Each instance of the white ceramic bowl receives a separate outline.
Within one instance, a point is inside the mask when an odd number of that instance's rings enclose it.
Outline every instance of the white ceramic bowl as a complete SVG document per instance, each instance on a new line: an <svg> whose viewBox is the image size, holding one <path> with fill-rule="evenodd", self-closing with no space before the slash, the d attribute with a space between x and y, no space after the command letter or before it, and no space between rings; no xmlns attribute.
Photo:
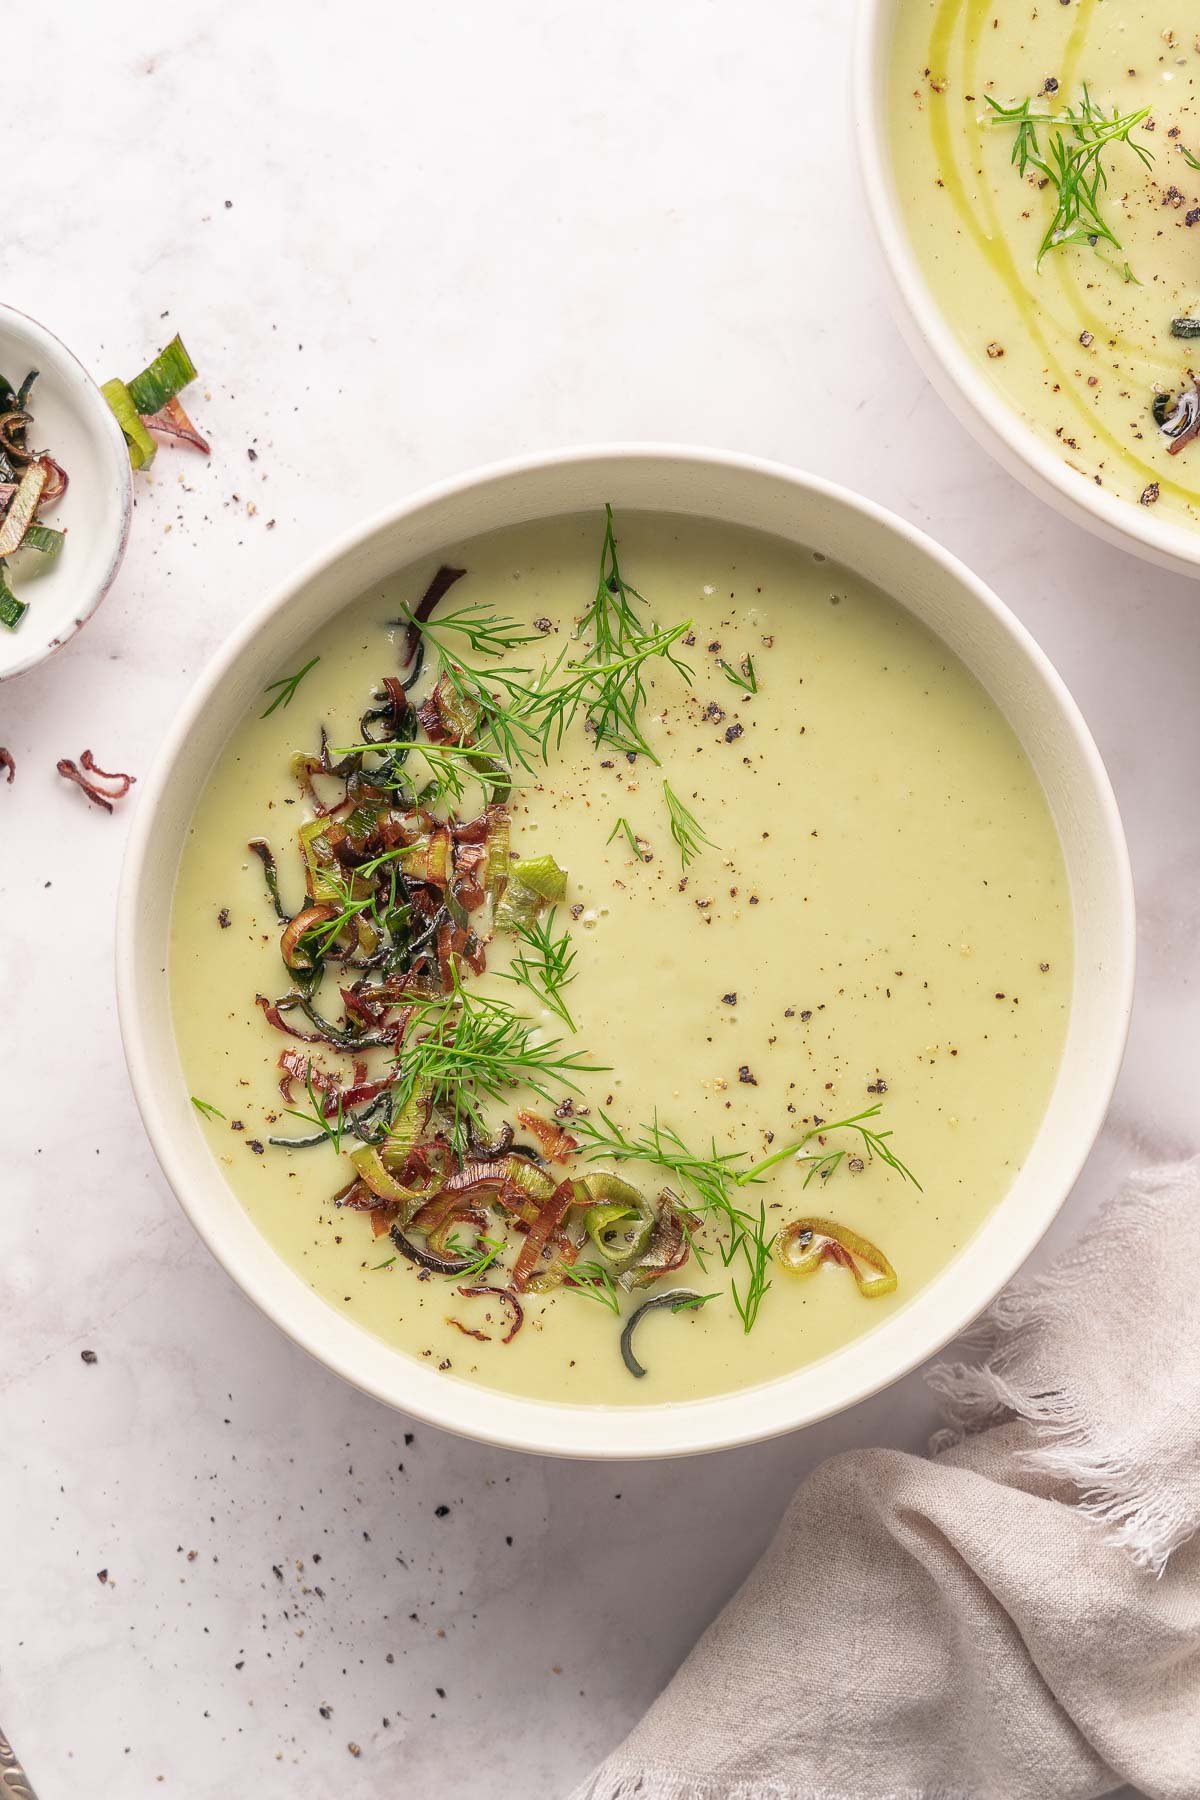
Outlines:
<svg viewBox="0 0 1200 1800"><path fill-rule="evenodd" d="M14 591L30 608L14 631L0 626L0 680L28 670L62 647L92 616L112 584L124 555L132 504L131 465L122 433L98 386L69 350L45 327L11 307L0 305L0 370L16 388L31 368L40 371L31 396L30 443L52 455L66 472L70 482L64 497L45 519L68 534L60 554L43 566L31 551L9 568Z"/></svg>
<svg viewBox="0 0 1200 1800"><path fill-rule="evenodd" d="M1119 498L1073 468L1027 425L978 368L934 298L921 269L902 216L893 177L888 122L888 75L894 24L901 7L917 0L859 0L853 61L851 114L867 201L886 267L893 309L902 332L933 386L972 435L1019 481L1063 515L1111 543L1159 565L1196 576L1200 569L1200 532L1159 517L1153 510Z"/></svg>
<svg viewBox="0 0 1200 1800"><path fill-rule="evenodd" d="M132 830L119 900L117 972L121 1025L134 1089L159 1163L198 1232L244 1291L294 1340L359 1388L418 1417L469 1436L538 1452L613 1458L664 1456L716 1449L780 1433L843 1408L885 1385L933 1353L977 1315L1027 1256L1063 1203L1103 1120L1123 1052L1133 979L1134 917L1127 853L1114 798L1091 736L1057 674L1019 623L965 568L910 525L839 488L769 463L679 448L638 446L570 452L493 468L443 485L367 523L309 563L234 634L193 689L142 796ZM589 1407L521 1399L445 1376L383 1344L321 1300L266 1242L227 1185L195 1124L174 1040L165 973L173 883L184 835L207 775L236 723L319 624L388 574L449 544L506 525L596 507L606 498L618 509L661 510L731 522L821 550L882 586L934 630L983 682L1015 729L1043 783L1062 841L1075 912L1076 972L1065 1054L1045 1123L1006 1198L950 1266L905 1307L831 1358L753 1389L674 1406Z"/></svg>

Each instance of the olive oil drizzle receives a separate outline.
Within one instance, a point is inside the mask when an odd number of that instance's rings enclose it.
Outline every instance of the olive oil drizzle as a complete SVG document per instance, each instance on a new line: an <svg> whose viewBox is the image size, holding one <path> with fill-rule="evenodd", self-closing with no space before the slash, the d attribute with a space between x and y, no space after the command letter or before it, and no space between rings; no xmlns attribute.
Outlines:
<svg viewBox="0 0 1200 1800"><path fill-rule="evenodd" d="M1196 489L1174 480L1143 459L1099 420L1079 391L1078 382L1061 361L1041 325L1039 315L1047 312L1045 292L1032 293L1023 277L1005 237L992 199L981 180L980 194L986 220L984 224L961 171L953 142L948 104L951 95L934 91L930 95L926 110L939 175L959 219L1021 313L1024 326L1045 363L1047 376L1065 399L1069 399L1090 434L1147 483L1191 506L1197 499ZM957 60L961 71L962 93L975 92L973 50L995 0L941 0L931 31L927 61L932 72L953 82L952 69ZM1097 0L1081 0L1064 61L1062 85L1065 89L1077 68ZM1098 336L1111 337L1103 321L1081 303L1072 279L1071 302L1090 318ZM1081 478L1090 479L1086 472L1064 458ZM1056 319L1055 324L1065 337L1072 334Z"/></svg>
<svg viewBox="0 0 1200 1800"><path fill-rule="evenodd" d="M1064 86L1070 88L1075 82L1080 61L1098 0L1077 0L1074 15L1074 20L1064 53L1061 79Z"/></svg>
<svg viewBox="0 0 1200 1800"><path fill-rule="evenodd" d="M1124 347L1134 352L1138 346L1123 337L1115 345L1110 327L1081 292L1073 274L1078 260L1066 254L1048 260L1033 278L1039 283L1035 299L1011 256L1012 279L1009 290L1033 319L1036 311L1049 318L1064 340L1074 337L1081 324L1113 347ZM970 13L963 33L964 93L981 97L977 61L984 25L993 8L995 0L970 0ZM987 235L992 242L1006 242L993 190L982 181L978 199L986 217ZM1070 388L1079 405L1086 410L1086 395L1077 392L1079 378L1056 363L1060 386ZM1069 45L1059 89L1068 94L1074 91L1074 71L1078 56L1078 44L1073 61ZM1046 300L1053 292L1051 284L1057 277L1070 317L1055 316ZM1078 18L1070 38L1074 44L1096 0L1081 0ZM1042 333L1047 356L1052 354Z"/></svg>
<svg viewBox="0 0 1200 1800"><path fill-rule="evenodd" d="M1106 319L1086 298L1076 278L1077 260L1065 256L1057 262L1056 271L1074 312L1097 337L1102 337L1110 348L1127 353L1146 362L1148 377L1166 386L1174 386L1178 378L1174 366L1160 358L1151 363L1144 345L1121 328L1114 330L1111 319ZM1060 83L1063 93L1072 94L1078 92L1081 82L1080 65L1089 26L1096 9L1097 0L1078 0L1073 25L1063 55ZM1081 405L1086 396L1079 395Z"/></svg>

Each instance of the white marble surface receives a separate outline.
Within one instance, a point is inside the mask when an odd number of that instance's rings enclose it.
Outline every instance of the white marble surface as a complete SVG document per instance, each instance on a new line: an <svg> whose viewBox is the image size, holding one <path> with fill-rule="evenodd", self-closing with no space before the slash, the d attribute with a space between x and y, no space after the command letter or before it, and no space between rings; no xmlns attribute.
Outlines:
<svg viewBox="0 0 1200 1800"><path fill-rule="evenodd" d="M1092 542L1024 494L954 424L911 363L884 309L851 165L845 0L598 0L586 9L519 0L330 7L307 0L184 0L111 9L68 1L6 20L5 64L44 71L18 111L36 143L35 179L6 185L4 298L46 320L101 377L129 370L179 326L204 374L195 412L216 446L211 464L165 450L139 496L127 565L93 625L54 663L0 690L0 739L17 757L17 784L0 790L0 1035L5 1146L0 1181L0 1714L45 1800L321 1794L556 1797L624 1730L755 1557L799 1476L833 1450L874 1441L920 1448L932 1416L919 1376L830 1424L775 1444L686 1465L601 1468L540 1462L452 1441L359 1398L289 1345L241 1298L194 1238L150 1158L124 1076L112 998L111 915L128 812L108 819L55 777L55 758L91 747L104 764L144 773L190 681L230 627L309 550L362 514L436 477L512 451L588 440L652 437L759 451L846 481L926 527L992 582L1055 658L1094 728L1126 814L1141 909L1141 967L1131 1048L1109 1125L1051 1239L1075 1233L1121 1173L1148 1153L1197 1145L1200 590Z"/></svg>

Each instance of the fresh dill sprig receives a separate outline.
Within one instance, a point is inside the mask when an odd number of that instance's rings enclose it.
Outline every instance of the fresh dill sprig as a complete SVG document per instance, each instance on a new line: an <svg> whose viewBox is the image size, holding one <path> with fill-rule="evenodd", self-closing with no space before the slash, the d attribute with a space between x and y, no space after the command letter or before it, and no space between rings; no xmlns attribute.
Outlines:
<svg viewBox="0 0 1200 1800"><path fill-rule="evenodd" d="M718 664L729 681L740 690L752 695L758 692L757 676L751 655L747 654L742 660L739 666L735 667L722 658L718 658Z"/></svg>
<svg viewBox="0 0 1200 1800"><path fill-rule="evenodd" d="M603 662L621 654L629 642L643 635L644 622L636 607L649 608L645 597L623 578L619 567L612 505L605 503L605 526L596 596L580 622L579 637L592 640L588 655L594 661Z"/></svg>
<svg viewBox="0 0 1200 1800"><path fill-rule="evenodd" d="M772 1284L770 1279L771 1255L776 1233L767 1233L766 1202L761 1200L758 1212L740 1242L746 1274L745 1293L740 1292L735 1278L730 1281L730 1294L743 1325L743 1331L748 1334L753 1328L763 1301Z"/></svg>
<svg viewBox="0 0 1200 1800"><path fill-rule="evenodd" d="M447 1248L453 1255L472 1258L468 1267L459 1272L458 1278L462 1280L474 1280L490 1269L506 1246L504 1239L494 1239L481 1235L472 1246L460 1239L456 1233L451 1233L446 1242Z"/></svg>
<svg viewBox="0 0 1200 1800"><path fill-rule="evenodd" d="M477 602L454 611L438 610L436 632L454 631L464 637L473 652L483 655L502 656L531 643L543 641L544 634L536 629L528 630L511 617L493 612L484 604ZM425 622L419 620L411 610L401 606L402 617L410 624L432 638L433 633Z"/></svg>
<svg viewBox="0 0 1200 1800"><path fill-rule="evenodd" d="M1196 170L1200 170L1200 158L1198 158L1182 144L1177 144L1177 148L1190 168Z"/></svg>
<svg viewBox="0 0 1200 1800"><path fill-rule="evenodd" d="M305 1085L313 1110L311 1115L290 1107L285 1109L286 1114L318 1129L327 1137L336 1152L340 1155L345 1121L342 1095L339 1089L336 1094L336 1111L332 1120L326 1113L315 1092L310 1063L306 1076Z"/></svg>
<svg viewBox="0 0 1200 1800"><path fill-rule="evenodd" d="M583 660L597 665L618 664L659 628L647 621L648 601L623 575L620 569L611 503L607 503L596 596L580 623L579 637L591 640ZM607 681L588 699L586 717L598 743L606 742L625 752L652 755L638 722L638 713L646 697L641 663L632 665L628 677L618 682ZM692 670L678 658L669 654L670 660L691 684Z"/></svg>
<svg viewBox="0 0 1200 1800"><path fill-rule="evenodd" d="M831 1177L840 1166L848 1153L846 1147L840 1147L823 1154L803 1158L809 1165L802 1185L806 1189L818 1178L823 1182Z"/></svg>
<svg viewBox="0 0 1200 1800"><path fill-rule="evenodd" d="M624 720L624 736L607 732L608 740L623 749L658 760L637 724L636 713L645 695L643 668L654 659L667 659L691 679L691 672L674 653L674 647L691 628L689 620L667 630L653 629L628 642L623 650L602 662L569 663L567 647L535 673L525 668L476 668L460 660L439 640L435 628L427 623L420 628L437 656L441 674L457 697L476 717L474 745L436 745L410 740L387 740L334 747L334 754L420 752L432 765L449 760L488 780L489 759L496 759L508 769L536 773L536 758L546 763L582 710L589 721L601 715Z"/></svg>
<svg viewBox="0 0 1200 1800"><path fill-rule="evenodd" d="M315 655L299 670L294 674L267 685L263 691L267 694L275 693L275 697L267 708L260 716L264 719L270 716L278 707L290 705L300 683L305 676L320 660L319 655Z"/></svg>
<svg viewBox="0 0 1200 1800"><path fill-rule="evenodd" d="M201 1115L210 1120L217 1119L225 1120L226 1115L214 1106L192 1095L190 1097L191 1103Z"/></svg>
<svg viewBox="0 0 1200 1800"><path fill-rule="evenodd" d="M354 866L353 872L356 876L370 879L374 877L382 867L398 862L406 855L411 853L419 846L413 845L400 845L382 852L370 859Z"/></svg>
<svg viewBox="0 0 1200 1800"><path fill-rule="evenodd" d="M691 671L674 652L675 645L691 630L690 620L664 630L656 628L627 640L621 649L604 659L570 664L565 649L530 682L506 671L476 672L460 664L445 665L445 673L463 697L475 701L481 714L477 742L491 746L511 766L518 762L529 770L531 752L548 762L551 751L560 749L568 728L582 712L596 734L623 751L659 761L640 728L638 713L646 694L643 670L653 660L667 660L691 679ZM498 684L504 698L495 695L488 683Z"/></svg>
<svg viewBox="0 0 1200 1800"><path fill-rule="evenodd" d="M372 1272L377 1272L393 1266L398 1259L394 1254L377 1265L372 1265Z"/></svg>
<svg viewBox="0 0 1200 1800"><path fill-rule="evenodd" d="M415 1091L427 1092L435 1104L449 1116L454 1147L464 1146L470 1126L482 1128L481 1099L506 1100L514 1089L525 1086L552 1103L554 1086L580 1092L576 1077L608 1072L603 1066L589 1062L582 1053L565 1050L561 1039L541 1040L534 1023L505 1002L466 991L453 969L454 988L444 999L427 1001L413 1014L403 1045L396 1058L398 1107L402 1107Z"/></svg>
<svg viewBox="0 0 1200 1800"><path fill-rule="evenodd" d="M474 744L436 747L400 739L335 748L335 753L426 754L441 782L441 792L462 798L461 782L456 787L453 768L486 774L487 759L495 759L508 770L535 773L537 761L547 762L581 712L594 737L628 753L659 762L648 742L639 717L647 696L648 665L657 660L670 662L691 685L693 672L676 648L692 629L690 619L665 630L644 618L645 598L627 583L619 570L611 506L608 505L596 597L581 623L581 636L590 640L577 655L571 644L536 669L522 664L477 666L464 659L456 637L478 655L503 656L538 640L543 635L477 604L421 621L411 612L405 613L435 657L440 678L473 723ZM435 750L450 751L439 767ZM485 764L484 770L470 769L471 759Z"/></svg>
<svg viewBox="0 0 1200 1800"><path fill-rule="evenodd" d="M580 697L585 706L587 724L594 732L597 743L606 742L625 754L644 755L657 766L659 759L641 729L638 716L647 696L643 670L650 657L660 657L672 664L691 685L694 672L673 651L671 646L690 631L690 621L666 631L655 630L644 638L631 640L622 654L606 662L594 664L595 679Z"/></svg>
<svg viewBox="0 0 1200 1800"><path fill-rule="evenodd" d="M426 740L404 739L387 739L331 747L331 753L337 756L377 753L389 756L419 754L426 767L427 779L420 789L424 803L436 805L446 800L463 801L468 783L472 778L486 785L514 785L509 775L498 770L491 755L475 745L449 743L439 744ZM418 786L405 766L404 784L414 788ZM380 785L391 785L385 776ZM372 772L372 781L379 778Z"/></svg>
<svg viewBox="0 0 1200 1800"><path fill-rule="evenodd" d="M728 1187L738 1164L745 1160L744 1152L718 1152L714 1141L707 1156L693 1152L674 1129L661 1123L656 1112L650 1124L639 1127L633 1136L626 1134L601 1108L594 1117L580 1115L572 1120L572 1133L589 1146L589 1155L601 1155L620 1161L645 1161L667 1170L695 1188L704 1206L729 1211L733 1204L728 1198Z"/></svg>
<svg viewBox="0 0 1200 1800"><path fill-rule="evenodd" d="M477 669L449 654L434 640L441 675L460 702L476 715L475 740L508 769L535 772L540 743L536 716L538 693L543 690L558 662L537 672L517 667L502 670Z"/></svg>
<svg viewBox="0 0 1200 1800"><path fill-rule="evenodd" d="M598 1261L592 1260L573 1263L570 1267L565 1285L571 1290L587 1298L597 1301L616 1314L620 1314L620 1297L610 1270Z"/></svg>
<svg viewBox="0 0 1200 1800"><path fill-rule="evenodd" d="M624 816L620 816L616 821L605 843L610 845L619 835L623 834L635 858L640 861L647 861L646 850L643 848L644 840L640 839Z"/></svg>
<svg viewBox="0 0 1200 1800"><path fill-rule="evenodd" d="M317 961L323 958L336 940L360 915L371 907L374 896L370 894L361 898L352 898L349 883L337 880L331 869L325 878L328 884L335 892L329 904L336 902L339 909L334 918L312 926L302 934L301 942L309 955Z"/></svg>
<svg viewBox="0 0 1200 1800"><path fill-rule="evenodd" d="M881 1105L877 1103L859 1113L834 1121L815 1124L796 1141L760 1160L734 1177L738 1187L757 1181L766 1170L790 1158L820 1165L831 1160L830 1154L806 1155L807 1146L815 1140L840 1131L853 1130L861 1137L867 1155L882 1162L922 1192L921 1185L913 1173L892 1150L888 1141L893 1135L891 1131L877 1132L863 1123L880 1115ZM805 1185L811 1180L814 1171L810 1170Z"/></svg>
<svg viewBox="0 0 1200 1800"><path fill-rule="evenodd" d="M519 923L516 928L517 937L533 953L527 956L523 950L514 957L508 970L498 972L501 978L525 986L564 1022L573 1033L577 1029L562 992L575 978L574 964L576 953L570 934L566 931L556 938L554 928L557 909L553 907L545 917L538 916L532 923Z"/></svg>
<svg viewBox="0 0 1200 1800"><path fill-rule="evenodd" d="M685 872L691 860L698 856L704 846L717 847L704 831L695 816L674 792L668 781L663 779L663 792L669 814L671 834L680 852L682 866Z"/></svg>
<svg viewBox="0 0 1200 1800"><path fill-rule="evenodd" d="M1150 106L1122 115L1114 108L1111 115L1095 105L1085 84L1079 104L1056 113L1035 111L1031 97L1012 107L1003 107L989 95L984 97L992 112L991 122L1015 129L1011 161L1023 177L1031 167L1051 186L1057 204L1037 254L1038 268L1049 251L1075 243L1095 247L1100 240L1119 250L1120 242L1100 210L1109 184L1103 157L1111 143L1125 143L1148 169L1153 163L1153 153L1130 134L1149 117ZM1042 149L1042 133L1046 135L1046 153Z"/></svg>

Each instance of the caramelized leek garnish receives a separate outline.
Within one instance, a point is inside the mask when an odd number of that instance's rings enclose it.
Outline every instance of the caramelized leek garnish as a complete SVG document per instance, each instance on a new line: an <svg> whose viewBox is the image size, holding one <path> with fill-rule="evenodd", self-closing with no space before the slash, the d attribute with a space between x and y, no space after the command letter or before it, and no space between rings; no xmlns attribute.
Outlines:
<svg viewBox="0 0 1200 1800"><path fill-rule="evenodd" d="M264 689L264 694L274 694L272 701L260 716L265 719L281 706L286 707L290 704L301 681L320 659L319 655L314 655L305 665L292 675L268 684Z"/></svg>
<svg viewBox="0 0 1200 1800"><path fill-rule="evenodd" d="M592 1202L584 1216L584 1228L599 1254L611 1265L613 1273L619 1273L633 1266L646 1249L656 1220L656 1213L637 1189L614 1174L599 1172L587 1176L582 1184Z"/></svg>
<svg viewBox="0 0 1200 1800"><path fill-rule="evenodd" d="M27 604L18 599L8 585L4 565L0 562L0 623L11 629L16 628L27 609Z"/></svg>
<svg viewBox="0 0 1200 1800"><path fill-rule="evenodd" d="M307 822L299 828L298 836L307 871L309 892L313 901L317 903L341 900L346 884L327 836L328 821L322 817Z"/></svg>
<svg viewBox="0 0 1200 1800"><path fill-rule="evenodd" d="M552 855L546 854L539 857L520 859L512 867L512 876L526 887L532 890L542 899L549 902L561 901L565 897L567 876Z"/></svg>
<svg viewBox="0 0 1200 1800"><path fill-rule="evenodd" d="M506 1177L533 1201L543 1204L555 1194L559 1185L551 1174L526 1157L511 1153L501 1159Z"/></svg>
<svg viewBox="0 0 1200 1800"><path fill-rule="evenodd" d="M277 916L284 923L289 922L291 917L281 898L277 863L270 845L266 839L256 838L249 841L247 846L262 862L267 889Z"/></svg>
<svg viewBox="0 0 1200 1800"><path fill-rule="evenodd" d="M404 873L411 878L442 888L446 888L451 872L452 843L447 829L439 827L427 834L422 834L411 844L402 848Z"/></svg>
<svg viewBox="0 0 1200 1800"><path fill-rule="evenodd" d="M350 1153L350 1159L358 1174L374 1194L382 1200L411 1207L428 1196L423 1193L408 1187L397 1180L386 1167L380 1150L375 1145L363 1145Z"/></svg>
<svg viewBox="0 0 1200 1800"><path fill-rule="evenodd" d="M647 1372L645 1367L639 1362L632 1349L632 1341L635 1330L646 1315L652 1311L667 1308L673 1312L697 1309L715 1296L711 1295L701 1295L692 1290L676 1288L655 1296L647 1300L630 1316L622 1332L620 1343L620 1351L626 1367L635 1378L643 1378Z"/></svg>
<svg viewBox="0 0 1200 1800"><path fill-rule="evenodd" d="M390 1157L406 1156L426 1129L433 1099L433 1085L431 1080L419 1078L394 1118L385 1143L385 1149Z"/></svg>
<svg viewBox="0 0 1200 1800"><path fill-rule="evenodd" d="M10 556L20 547L31 525L48 478L48 471L43 461L29 463L23 474L0 525L0 559Z"/></svg>
<svg viewBox="0 0 1200 1800"><path fill-rule="evenodd" d="M565 897L567 875L550 854L535 858L521 859L510 867L508 885L495 911L495 927L497 931L518 932L533 925L545 903L561 901Z"/></svg>
<svg viewBox="0 0 1200 1800"><path fill-rule="evenodd" d="M880 1297L896 1290L898 1283L897 1274L884 1253L868 1240L849 1228L827 1219L801 1217L780 1230L773 1247L774 1256L783 1268L796 1275L811 1275L827 1260L849 1269L861 1294L867 1298Z"/></svg>
<svg viewBox="0 0 1200 1800"><path fill-rule="evenodd" d="M510 817L508 813L501 805L489 809L489 828L487 842L488 854L485 879L485 889L495 908L498 904L509 880Z"/></svg>
<svg viewBox="0 0 1200 1800"><path fill-rule="evenodd" d="M466 745L473 735L478 724L480 713L480 706L471 696L460 693L444 678L438 682L434 692L434 704L444 727L460 745Z"/></svg>
<svg viewBox="0 0 1200 1800"><path fill-rule="evenodd" d="M305 908L290 921L281 937L280 947L283 963L292 972L312 970L320 954L313 943L305 941L314 931L336 917L334 907L325 904Z"/></svg>

